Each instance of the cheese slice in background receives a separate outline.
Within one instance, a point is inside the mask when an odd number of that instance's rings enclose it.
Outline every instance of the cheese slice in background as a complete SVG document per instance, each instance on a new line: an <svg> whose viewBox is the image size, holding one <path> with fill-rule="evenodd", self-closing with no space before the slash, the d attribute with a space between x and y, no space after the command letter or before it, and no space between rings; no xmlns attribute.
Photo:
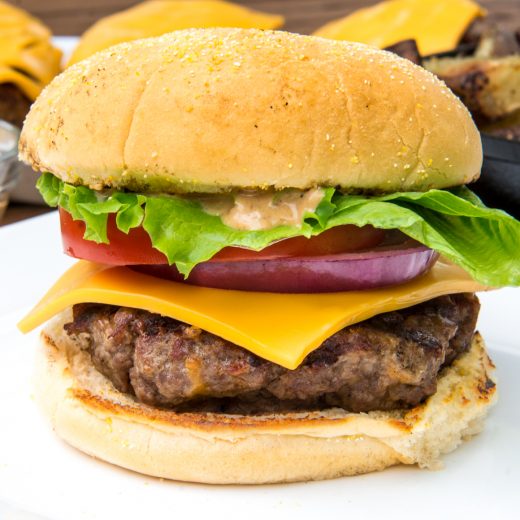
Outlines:
<svg viewBox="0 0 520 520"><path fill-rule="evenodd" d="M416 39L421 55L425 56L454 49L471 23L478 17L482 16L487 12L472 0L389 0L366 8L358 10L346 17L329 23L316 31L315 35L327 38L354 41L373 45L381 49L403 40Z"/></svg>
<svg viewBox="0 0 520 520"><path fill-rule="evenodd" d="M43 87L27 76L9 67L0 64L0 84L5 84L10 83L15 85L31 100L35 100L41 91Z"/></svg>
<svg viewBox="0 0 520 520"><path fill-rule="evenodd" d="M49 29L38 20L25 11L14 6L7 2L0 1L0 84L11 83L17 86L30 100L34 101L41 91L61 70L61 51L53 46Z"/></svg>
<svg viewBox="0 0 520 520"><path fill-rule="evenodd" d="M69 66L113 45L138 39L161 35L172 31L193 28L230 27L268 29L275 29L283 25L285 20L283 16L254 10L232 2L216 0L152 0L143 2L124 10L99 20L83 34L79 44L73 53L68 63Z"/></svg>
<svg viewBox="0 0 520 520"><path fill-rule="evenodd" d="M408 307L445 294L472 292L486 289L458 267L438 261L428 273L403 285L366 291L318 294L284 294L232 291L199 287L164 280L135 272L125 267L109 267L80 260L62 276L38 304L17 326L23 333L28 332L74 304L91 302L138 308L173 318L201 328L236 344L265 359L290 369L296 369L308 354L317 348L328 338L343 327L360 322L378 314Z"/></svg>

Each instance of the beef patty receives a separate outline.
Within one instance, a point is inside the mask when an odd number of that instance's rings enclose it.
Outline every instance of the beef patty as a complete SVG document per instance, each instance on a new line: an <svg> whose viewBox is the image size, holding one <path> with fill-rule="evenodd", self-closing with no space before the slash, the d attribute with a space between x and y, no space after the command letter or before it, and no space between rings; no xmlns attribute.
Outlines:
<svg viewBox="0 0 520 520"><path fill-rule="evenodd" d="M25 95L16 85L9 83L2 83L0 86L0 118L20 128L22 127L25 118L31 106L31 102Z"/></svg>
<svg viewBox="0 0 520 520"><path fill-rule="evenodd" d="M479 309L478 299L472 293L440 297L409 308L379 315L361 323L344 328L329 338L295 370L289 370L258 357L246 350L210 333L178 321L141 310L97 304L84 304L73 306L73 321L65 326L66 333L80 339L82 348L89 350L94 366L122 392L133 393L139 401L155 406L172 407L181 410L203 410L233 413L249 413L339 407L356 412L393 409L414 406L436 391L437 373L470 347Z"/></svg>

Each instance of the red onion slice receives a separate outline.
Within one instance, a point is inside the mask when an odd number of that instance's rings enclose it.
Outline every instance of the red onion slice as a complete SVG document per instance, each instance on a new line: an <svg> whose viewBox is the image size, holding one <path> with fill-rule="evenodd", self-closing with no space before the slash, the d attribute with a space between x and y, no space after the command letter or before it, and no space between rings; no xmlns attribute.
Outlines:
<svg viewBox="0 0 520 520"><path fill-rule="evenodd" d="M213 260L197 265L185 281L174 265L147 265L131 266L131 268L143 273L170 280L206 287L237 290L284 293L310 293L333 292L370 289L402 284L424 273L434 264L438 257L438 253L413 241L406 244L362 252L309 257L291 257L271 259L245 260Z"/></svg>

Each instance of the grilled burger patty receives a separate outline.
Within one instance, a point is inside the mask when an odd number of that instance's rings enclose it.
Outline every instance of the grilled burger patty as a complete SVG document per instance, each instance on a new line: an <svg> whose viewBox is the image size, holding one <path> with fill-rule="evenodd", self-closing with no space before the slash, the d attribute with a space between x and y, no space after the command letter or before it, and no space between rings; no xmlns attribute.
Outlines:
<svg viewBox="0 0 520 520"><path fill-rule="evenodd" d="M21 128L25 118L31 106L31 102L25 95L16 85L9 83L0 84L0 118L7 121L12 124Z"/></svg>
<svg viewBox="0 0 520 520"><path fill-rule="evenodd" d="M68 335L79 340L82 347L89 351L94 365L122 392L134 394L139 401L155 406L172 407L182 410L207 410L231 413L248 413L338 407L355 412L412 407L435 392L438 372L470 347L479 310L479 302L474 294L460 294L440 297L409 308L379 315L364 322L344 328L325 341L322 346L310 354L296 370L289 370L258 357L244 349L205 331L178 321L142 310L97 304L84 304L73 306L73 321L64 327Z"/></svg>

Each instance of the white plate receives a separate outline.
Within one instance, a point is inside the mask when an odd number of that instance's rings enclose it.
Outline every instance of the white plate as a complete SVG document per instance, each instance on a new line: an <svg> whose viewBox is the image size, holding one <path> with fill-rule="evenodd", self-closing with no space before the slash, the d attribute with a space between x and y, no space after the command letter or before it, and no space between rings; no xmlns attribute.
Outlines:
<svg viewBox="0 0 520 520"><path fill-rule="evenodd" d="M396 467L379 473L324 482L273 486L217 487L169 482L144 477L92 459L72 449L57 439L33 402L30 383L33 351L38 335L21 336L15 329L15 322L71 262L60 253L57 217L53 214L0 229L0 519L26 519L43 518L56 520L107 519L144 520L159 518L282 518L287 519L348 518L479 518L508 519L519 518L520 452L517 447L520 436L520 348L517 331L520 305L520 291L509 289L482 295L483 307L479 327L486 339L498 368L500 397L499 404L492 412L484 432L445 458L445 469L437 471L418 470L414 467Z"/></svg>
<svg viewBox="0 0 520 520"><path fill-rule="evenodd" d="M77 45L80 39L80 36L53 36L52 41L55 46L61 50L63 54L62 59L62 63L64 67L73 51Z"/></svg>

